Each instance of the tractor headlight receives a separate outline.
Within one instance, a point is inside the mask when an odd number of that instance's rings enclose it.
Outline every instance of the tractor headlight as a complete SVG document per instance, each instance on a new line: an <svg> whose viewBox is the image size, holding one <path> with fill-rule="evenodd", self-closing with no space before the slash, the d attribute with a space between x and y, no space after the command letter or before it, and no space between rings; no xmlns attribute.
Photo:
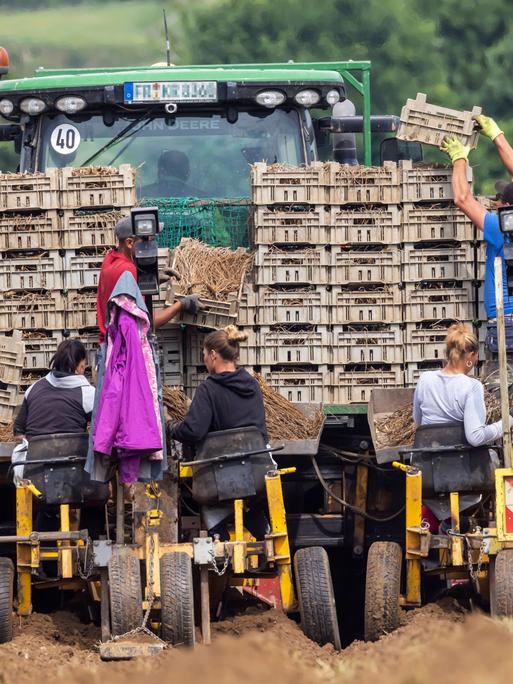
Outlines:
<svg viewBox="0 0 513 684"><path fill-rule="evenodd" d="M274 90L267 91L263 91L257 94L255 98L257 103L268 108L274 108L282 104L286 100L286 95L282 91Z"/></svg>
<svg viewBox="0 0 513 684"><path fill-rule="evenodd" d="M318 92L310 89L306 89L298 92L295 96L295 101L300 105L305 107L309 107L313 106L319 102L320 96Z"/></svg>
<svg viewBox="0 0 513 684"><path fill-rule="evenodd" d="M340 95L338 91L333 89L333 90L328 91L326 95L326 100L331 107L340 101Z"/></svg>
<svg viewBox="0 0 513 684"><path fill-rule="evenodd" d="M75 96L66 96L60 98L55 101L55 106L59 111L64 112L68 114L73 114L80 111L86 107L87 103L85 99L81 97Z"/></svg>
<svg viewBox="0 0 513 684"><path fill-rule="evenodd" d="M1 99L0 102L0 114L8 116L9 115L13 112L14 108L14 106L13 102L7 99Z"/></svg>
<svg viewBox="0 0 513 684"><path fill-rule="evenodd" d="M30 115L36 115L41 113L46 107L45 102L39 98L31 98L33 97L23 99L20 104L20 109L24 112Z"/></svg>

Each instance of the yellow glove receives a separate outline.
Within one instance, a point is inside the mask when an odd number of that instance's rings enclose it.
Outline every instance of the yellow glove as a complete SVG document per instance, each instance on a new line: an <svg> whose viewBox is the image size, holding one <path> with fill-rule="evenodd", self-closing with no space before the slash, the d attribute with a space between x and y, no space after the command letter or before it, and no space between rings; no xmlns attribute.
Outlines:
<svg viewBox="0 0 513 684"><path fill-rule="evenodd" d="M478 125L480 133L487 137L491 140L494 141L497 136L504 133L503 132L492 118L484 115L478 115L474 117L474 118Z"/></svg>
<svg viewBox="0 0 513 684"><path fill-rule="evenodd" d="M440 148L443 152L447 153L450 158L452 164L454 164L457 160L461 159L468 160L468 156L470 151L470 147L465 145L455 138L445 137L442 142Z"/></svg>

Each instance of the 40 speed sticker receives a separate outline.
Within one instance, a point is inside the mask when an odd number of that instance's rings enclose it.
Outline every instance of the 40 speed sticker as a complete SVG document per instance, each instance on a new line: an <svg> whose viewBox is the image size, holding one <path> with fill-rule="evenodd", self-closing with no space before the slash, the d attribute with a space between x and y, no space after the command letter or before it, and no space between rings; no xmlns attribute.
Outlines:
<svg viewBox="0 0 513 684"><path fill-rule="evenodd" d="M79 147L81 138L79 130L74 126L70 124L59 124L53 131L51 135L50 142L52 149L62 155L67 155L76 151Z"/></svg>

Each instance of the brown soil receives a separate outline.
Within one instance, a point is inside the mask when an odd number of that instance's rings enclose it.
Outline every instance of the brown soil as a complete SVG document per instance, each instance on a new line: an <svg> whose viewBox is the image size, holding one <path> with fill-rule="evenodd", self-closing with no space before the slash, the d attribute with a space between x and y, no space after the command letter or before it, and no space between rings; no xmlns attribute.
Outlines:
<svg viewBox="0 0 513 684"><path fill-rule="evenodd" d="M511 682L511 653L513 646L513 625L508 622L496 622L483 615L466 613L451 599L404 615L403 624L395 633L385 636L376 643L356 642L338 654L330 646L320 648L305 637L296 624L277 611L257 610L213 626L213 644L209 647L199 646L193 651L170 649L156 657L121 663L101 663L95 647L100 634L96 628L82 625L70 614L35 615L21 624L13 641L0 647L0 684L24 684L41 680L46 684L57 682L71 684L148 684L150 679L161 684L266 684L272 682L283 684L308 684L318 682L353 684L427 684L437 679L444 684L481 684L489 682Z"/></svg>

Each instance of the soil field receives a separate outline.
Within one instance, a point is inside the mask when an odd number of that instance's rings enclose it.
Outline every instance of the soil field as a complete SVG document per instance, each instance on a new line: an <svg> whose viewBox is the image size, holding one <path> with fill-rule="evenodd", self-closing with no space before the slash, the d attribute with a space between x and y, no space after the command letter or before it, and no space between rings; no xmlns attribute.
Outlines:
<svg viewBox="0 0 513 684"><path fill-rule="evenodd" d="M70 614L35 615L19 624L14 641L0 647L0 684L13 684L66 682L70 684L148 684L153 678L161 684L260 684L272 681L281 684L304 684L314 682L401 684L454 683L511 682L513 642L513 625L508 622L496 622L483 615L466 613L452 598L406 614L400 629L374 643L355 642L339 654L329 646L321 648L307 639L296 624L278 612L255 609L251 612L213 626L213 644L209 647L199 646L193 651L170 649L153 658L121 663L105 663L100 660L95 647L99 638L99 629L81 623Z"/></svg>

